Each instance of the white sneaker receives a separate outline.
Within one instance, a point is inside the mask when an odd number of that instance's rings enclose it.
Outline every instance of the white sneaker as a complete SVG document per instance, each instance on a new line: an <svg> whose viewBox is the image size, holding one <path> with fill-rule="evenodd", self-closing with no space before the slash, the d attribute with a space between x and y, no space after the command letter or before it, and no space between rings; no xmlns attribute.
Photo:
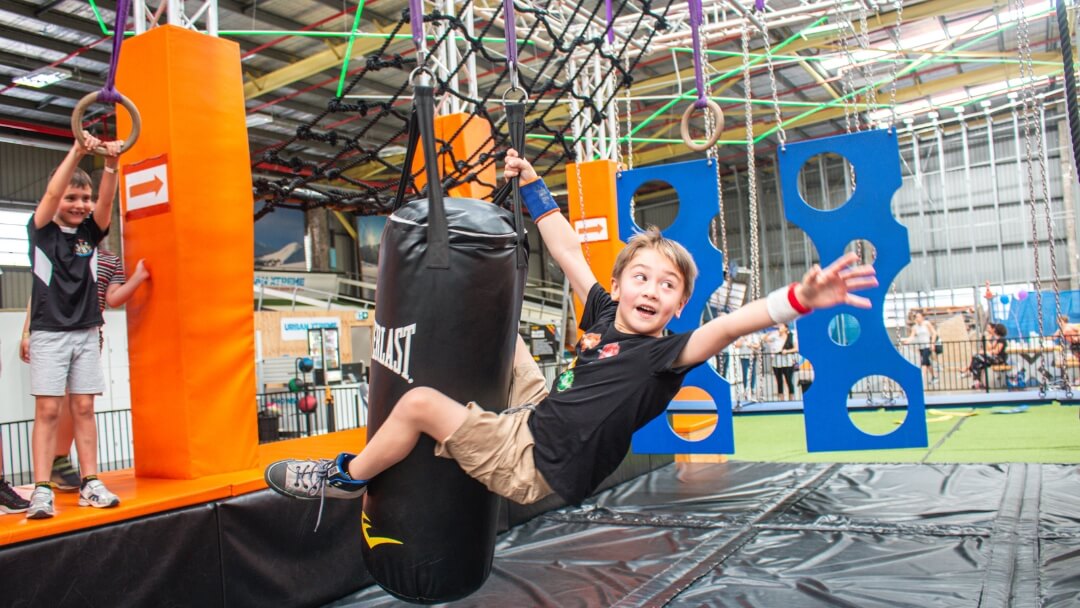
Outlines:
<svg viewBox="0 0 1080 608"><path fill-rule="evenodd" d="M36 486L32 493L29 507L26 513L26 519L41 519L50 518L55 515L54 504L54 497L52 489L46 486Z"/></svg>
<svg viewBox="0 0 1080 608"><path fill-rule="evenodd" d="M97 479L93 479L84 485L79 492L79 506L91 506L97 508L109 508L119 506L120 500L116 495L109 491L101 481Z"/></svg>

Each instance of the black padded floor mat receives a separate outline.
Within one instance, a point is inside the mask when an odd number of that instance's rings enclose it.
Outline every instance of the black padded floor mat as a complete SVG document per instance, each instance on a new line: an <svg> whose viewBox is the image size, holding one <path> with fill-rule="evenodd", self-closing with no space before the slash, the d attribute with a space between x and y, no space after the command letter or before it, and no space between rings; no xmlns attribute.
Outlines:
<svg viewBox="0 0 1080 608"><path fill-rule="evenodd" d="M672 464L603 492L581 507L551 511L499 537L492 576L477 593L451 606L642 606L770 608L903 607L923 608L1036 606L1055 608L1080 606L1080 469L1075 465L1002 464L942 464L846 465L731 462L724 464ZM330 604L335 607L405 605L374 586Z"/></svg>

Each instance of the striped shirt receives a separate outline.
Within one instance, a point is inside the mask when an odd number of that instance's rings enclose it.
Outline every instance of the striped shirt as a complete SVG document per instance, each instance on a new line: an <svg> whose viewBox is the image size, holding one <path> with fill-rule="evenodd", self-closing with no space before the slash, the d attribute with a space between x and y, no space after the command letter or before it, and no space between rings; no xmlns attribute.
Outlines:
<svg viewBox="0 0 1080 608"><path fill-rule="evenodd" d="M118 256L106 250L98 248L98 277L97 288L98 300L100 311L106 308L106 296L109 285L116 284L122 285L126 282L126 278L122 262Z"/></svg>

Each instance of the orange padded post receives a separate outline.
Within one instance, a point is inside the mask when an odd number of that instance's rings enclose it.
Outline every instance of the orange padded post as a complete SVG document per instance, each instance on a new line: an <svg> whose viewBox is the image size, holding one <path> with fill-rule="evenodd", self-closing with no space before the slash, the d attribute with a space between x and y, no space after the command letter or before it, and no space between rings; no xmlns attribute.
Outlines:
<svg viewBox="0 0 1080 608"><path fill-rule="evenodd" d="M470 166L480 166L480 156L485 153L490 153L495 149L491 137L491 124L485 119L463 113L456 113L435 117L435 135L438 141L448 142L452 152L442 152L439 165L440 175L444 177L454 171L454 161L467 161ZM447 196L488 200L498 177L496 165L493 161L479 172L478 179L449 189ZM414 173L424 167L424 157L422 147L418 145L412 166ZM418 188L423 188L426 183L426 172L421 172L415 179Z"/></svg>
<svg viewBox="0 0 1080 608"><path fill-rule="evenodd" d="M124 220L125 264L129 272L141 257L149 261L152 278L127 305L135 470L137 476L188 479L258 467L252 294L254 238L253 207L239 46L235 43L173 26L162 26L125 42L116 87L133 101L141 112L142 133L135 146L121 158L121 203ZM126 133L131 123L121 110L119 132Z"/></svg>
<svg viewBox="0 0 1080 608"><path fill-rule="evenodd" d="M581 193L578 186L579 182L578 168L573 162L567 165L568 208L570 221L579 234L583 251L597 279L605 289L611 289L611 274L616 257L625 245L619 238L616 180L617 163L610 160L598 160L580 163L580 175ZM575 297L576 318L581 319L583 304L579 298Z"/></svg>

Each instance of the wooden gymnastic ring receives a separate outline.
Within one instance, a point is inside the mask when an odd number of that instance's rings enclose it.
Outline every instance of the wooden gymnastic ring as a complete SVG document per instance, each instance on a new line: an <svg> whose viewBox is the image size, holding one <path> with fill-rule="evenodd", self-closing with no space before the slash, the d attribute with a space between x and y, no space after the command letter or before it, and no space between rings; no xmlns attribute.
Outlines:
<svg viewBox="0 0 1080 608"><path fill-rule="evenodd" d="M79 100L73 111L71 119L71 128L77 141L84 146L82 119L87 107L97 101L101 91L95 91L86 95ZM141 117L136 107L130 99L119 93L120 103L128 112L132 122L132 128L120 150L121 153L126 152L138 139L141 129ZM102 145L94 149L95 154L103 156L108 155L106 150Z"/></svg>
<svg viewBox="0 0 1080 608"><path fill-rule="evenodd" d="M691 149L699 152L706 151L716 144L723 130L724 124L724 116L722 111L718 104L710 99L705 99L706 109L714 114L715 125L711 136L702 144L696 143L691 137L689 131L689 120L695 109L696 103L689 105L684 112L681 121L680 131L684 144Z"/></svg>

